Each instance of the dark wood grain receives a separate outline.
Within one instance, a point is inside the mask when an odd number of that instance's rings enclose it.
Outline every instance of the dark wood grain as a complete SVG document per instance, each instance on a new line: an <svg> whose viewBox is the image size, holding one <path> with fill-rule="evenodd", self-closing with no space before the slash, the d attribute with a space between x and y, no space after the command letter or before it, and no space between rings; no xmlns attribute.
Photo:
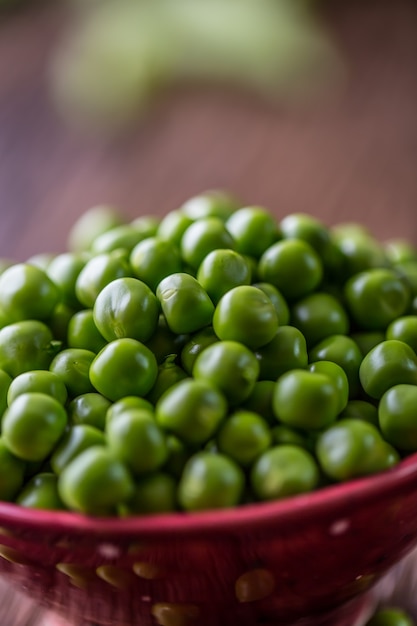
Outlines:
<svg viewBox="0 0 417 626"><path fill-rule="evenodd" d="M308 211L329 222L361 220L379 237L404 236L417 240L417 37L417 4L411 0L382 0L378 2L343 2L335 0L328 3L326 18L349 65L349 81L343 93L308 111L273 111L251 97L217 90L189 90L173 95L123 140L106 141L71 132L57 115L48 96L47 61L67 23L64 10L59 3L35 7L1 20L0 30L0 255L20 260L40 251L59 251L65 247L66 232L77 216L91 205L104 202L118 205L129 216L152 212L160 214L174 207L191 195L209 187L226 187L240 196L245 203L265 204L279 216L292 211Z"/></svg>

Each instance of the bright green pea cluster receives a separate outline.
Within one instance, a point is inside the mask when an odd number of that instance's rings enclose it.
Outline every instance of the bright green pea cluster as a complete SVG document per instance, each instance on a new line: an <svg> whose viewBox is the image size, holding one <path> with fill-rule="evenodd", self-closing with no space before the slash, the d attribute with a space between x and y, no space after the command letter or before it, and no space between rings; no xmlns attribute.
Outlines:
<svg viewBox="0 0 417 626"><path fill-rule="evenodd" d="M195 197L163 217L141 216L128 223L111 207L96 207L80 217L69 235L69 252L37 255L22 263L0 262L0 498L28 507L71 510L92 515L127 515L202 510L286 498L335 483L388 470L417 448L417 250L408 242L396 240L381 244L359 224L343 224L329 228L312 216L294 213L279 219L261 206L242 206L225 192L208 192Z"/></svg>

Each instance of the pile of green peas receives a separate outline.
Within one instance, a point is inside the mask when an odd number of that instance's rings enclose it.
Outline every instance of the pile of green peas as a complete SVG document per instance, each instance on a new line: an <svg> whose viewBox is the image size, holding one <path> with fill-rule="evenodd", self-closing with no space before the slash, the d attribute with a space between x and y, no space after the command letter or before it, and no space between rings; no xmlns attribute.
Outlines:
<svg viewBox="0 0 417 626"><path fill-rule="evenodd" d="M405 240L380 243L359 223L329 227L309 214L291 214L279 219L261 206L243 206L226 192L212 191L196 196L163 217L141 216L129 223L110 207L94 207L79 218L69 234L67 253L37 255L19 263L2 260L0 264L0 499L28 507L75 511L90 515L130 515L224 508L253 502L277 500L390 469L417 448L417 249Z"/></svg>

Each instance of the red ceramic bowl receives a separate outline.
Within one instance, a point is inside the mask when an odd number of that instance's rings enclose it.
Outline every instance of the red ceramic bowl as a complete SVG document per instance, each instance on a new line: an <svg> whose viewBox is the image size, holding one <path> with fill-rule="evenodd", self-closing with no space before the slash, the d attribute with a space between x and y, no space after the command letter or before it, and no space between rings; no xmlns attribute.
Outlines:
<svg viewBox="0 0 417 626"><path fill-rule="evenodd" d="M278 502L245 506L238 509L191 514L174 514L124 519L96 519L75 514L29 510L10 504L0 504L1 573L45 605L64 615L77 626L90 623L113 626L149 625L174 626L231 626L278 625L353 626L368 591L385 572L417 544L417 453L387 472Z"/></svg>

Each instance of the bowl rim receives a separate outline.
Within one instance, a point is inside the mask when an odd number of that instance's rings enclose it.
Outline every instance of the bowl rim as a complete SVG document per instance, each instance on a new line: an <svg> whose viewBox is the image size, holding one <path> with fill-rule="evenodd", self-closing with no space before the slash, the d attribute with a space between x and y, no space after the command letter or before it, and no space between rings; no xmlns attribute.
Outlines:
<svg viewBox="0 0 417 626"><path fill-rule="evenodd" d="M415 490L417 498L417 452L414 452L393 468L377 474L327 486L308 493L289 497L281 500L243 505L234 508L210 510L190 513L180 512L124 517L95 517L69 511L57 511L29 509L13 503L0 502L0 524L16 524L27 529L73 535L101 536L117 538L135 535L168 538L201 534L207 535L227 533L248 529L251 531L262 530L270 524L276 528L302 524L315 517L334 517L335 521L348 515L338 511L342 509L350 510L353 506L363 503L369 504L373 501L389 496L393 493L398 497L403 493Z"/></svg>

